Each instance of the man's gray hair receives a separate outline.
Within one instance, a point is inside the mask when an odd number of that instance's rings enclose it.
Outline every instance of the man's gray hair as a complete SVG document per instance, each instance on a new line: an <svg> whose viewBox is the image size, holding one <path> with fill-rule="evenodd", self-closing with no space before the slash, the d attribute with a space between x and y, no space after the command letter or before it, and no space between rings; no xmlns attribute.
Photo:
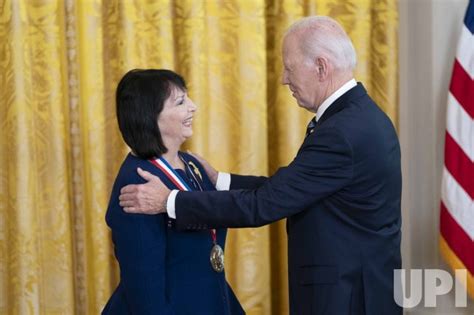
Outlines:
<svg viewBox="0 0 474 315"><path fill-rule="evenodd" d="M325 57L338 69L344 71L351 71L355 69L356 63L356 53L353 45L350 39L340 24L332 18L324 16L310 16L302 19L294 23L287 31L285 36L294 33L300 34L300 48L303 54L312 61L317 57Z"/></svg>

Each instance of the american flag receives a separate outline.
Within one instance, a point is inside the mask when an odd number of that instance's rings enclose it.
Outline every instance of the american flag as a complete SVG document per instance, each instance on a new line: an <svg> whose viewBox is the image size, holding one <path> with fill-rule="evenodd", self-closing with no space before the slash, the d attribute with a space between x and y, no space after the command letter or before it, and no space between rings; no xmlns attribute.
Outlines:
<svg viewBox="0 0 474 315"><path fill-rule="evenodd" d="M474 0L470 0L468 6L457 49L449 91L447 109L447 123L445 141L445 161L443 173L441 196L440 225L440 252L452 269L467 269L467 279L460 279L466 286L469 294L474 300L474 118L474 5Z"/></svg>

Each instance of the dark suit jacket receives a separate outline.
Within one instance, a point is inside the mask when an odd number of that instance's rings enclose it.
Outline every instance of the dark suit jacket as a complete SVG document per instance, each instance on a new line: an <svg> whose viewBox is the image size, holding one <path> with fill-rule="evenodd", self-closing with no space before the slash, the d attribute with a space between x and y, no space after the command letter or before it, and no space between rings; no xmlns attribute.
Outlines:
<svg viewBox="0 0 474 315"><path fill-rule="evenodd" d="M148 314L169 314L224 315L238 315L245 314L233 292L226 281L224 273L217 273L212 269L209 261L210 251L213 245L211 235L209 230L179 232L169 223L167 215L126 214L119 204L120 189L127 184L145 182L136 172L137 166L156 175L171 189L176 188L161 171L148 161L128 155L122 165L114 185L106 217L107 222L112 232L115 254L120 266L120 283L103 310L103 315ZM202 186L204 190L215 189L200 164L191 155L180 153L187 162L192 161L199 169L203 177ZM220 228L217 232L217 242L223 247L225 246L226 230ZM192 184L184 171L178 170L179 174L192 188Z"/></svg>
<svg viewBox="0 0 474 315"><path fill-rule="evenodd" d="M315 131L305 139L294 160L286 167L281 168L270 178L232 175L231 189L250 188L250 190L233 190L226 192L181 192L177 194L176 203L177 228L236 227L256 227L287 217L290 306L290 314L328 314L333 315L352 314L389 315L403 313L393 299L393 270L401 267L400 241L401 215L400 211L401 185L400 150L397 135L390 120L368 95L360 83L335 101L318 121Z"/></svg>

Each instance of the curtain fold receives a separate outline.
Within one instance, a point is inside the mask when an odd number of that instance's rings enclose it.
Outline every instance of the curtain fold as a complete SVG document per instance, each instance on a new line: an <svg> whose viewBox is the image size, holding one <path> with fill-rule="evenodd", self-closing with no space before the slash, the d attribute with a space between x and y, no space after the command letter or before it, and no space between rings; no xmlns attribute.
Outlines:
<svg viewBox="0 0 474 315"><path fill-rule="evenodd" d="M397 124L398 84L397 34L398 17L396 0L349 1L335 0L182 1L110 0L3 0L0 7L0 314L96 314L100 312L118 282L119 277L110 236L104 217L115 174L128 150L121 138L115 116L115 88L122 75L131 68L169 68L181 73L187 81L190 95L199 108L194 121L194 136L184 147L205 156L219 170L246 174L269 175L290 162L301 144L311 114L299 108L286 87L280 84L282 70L281 43L286 28L300 17L316 14L329 15L340 21L351 36L358 53L356 77ZM288 314L286 224L282 221L262 228L230 230L226 247L226 271L228 279L248 314Z"/></svg>

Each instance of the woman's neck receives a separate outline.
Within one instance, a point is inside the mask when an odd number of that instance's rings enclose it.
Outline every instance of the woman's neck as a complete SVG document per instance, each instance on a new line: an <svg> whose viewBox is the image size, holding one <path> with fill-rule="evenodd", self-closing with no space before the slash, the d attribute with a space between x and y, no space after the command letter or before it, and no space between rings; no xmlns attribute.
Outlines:
<svg viewBox="0 0 474 315"><path fill-rule="evenodd" d="M179 152L179 147L167 146L168 151L161 156L175 169L184 169L184 164L180 157L179 158L178 150Z"/></svg>

